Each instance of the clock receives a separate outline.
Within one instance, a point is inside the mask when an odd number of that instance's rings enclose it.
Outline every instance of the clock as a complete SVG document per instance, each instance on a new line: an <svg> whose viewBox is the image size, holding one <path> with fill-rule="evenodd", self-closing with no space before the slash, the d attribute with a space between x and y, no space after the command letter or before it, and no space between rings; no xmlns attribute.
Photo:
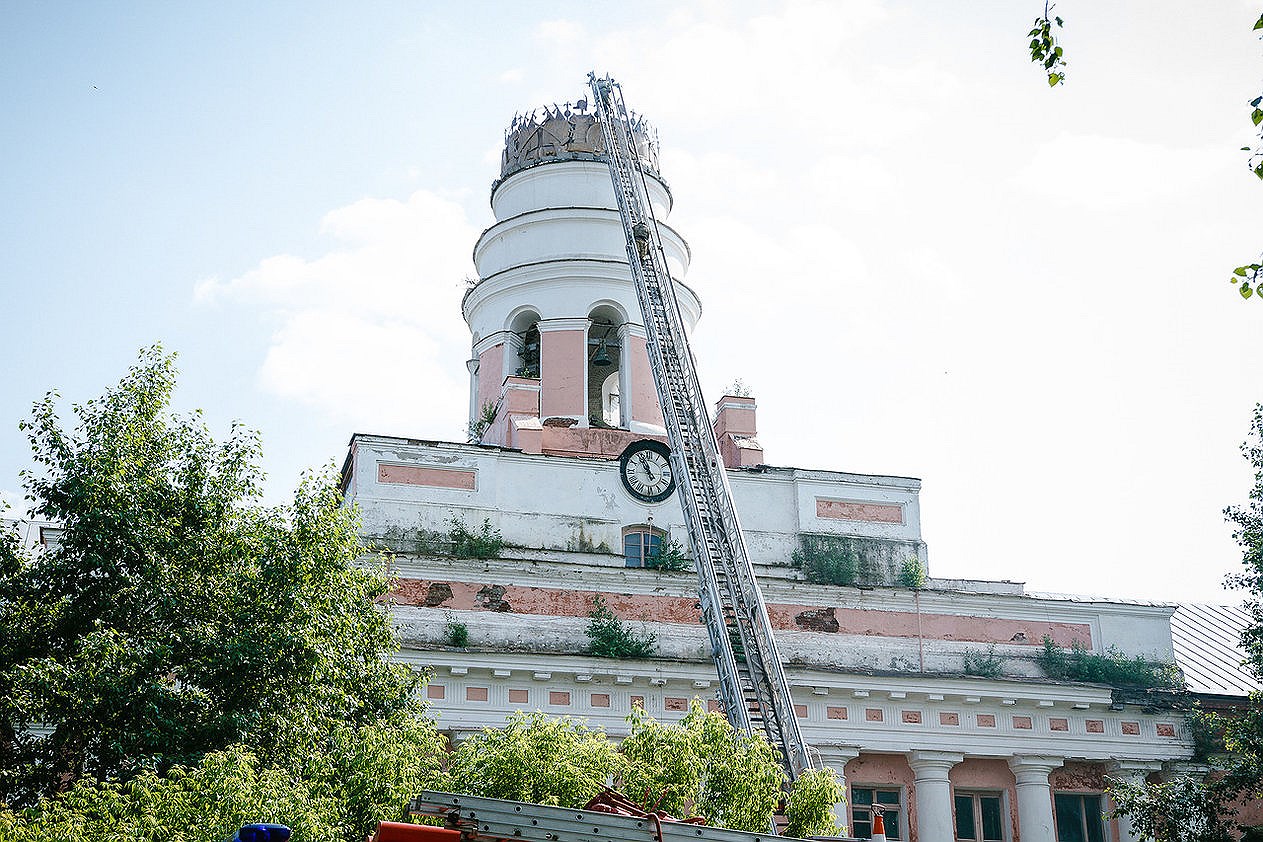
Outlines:
<svg viewBox="0 0 1263 842"><path fill-rule="evenodd" d="M625 489L636 499L649 503L658 503L668 498L676 488L669 457L670 449L664 444L651 440L642 440L631 443L624 451L620 458L620 476Z"/></svg>

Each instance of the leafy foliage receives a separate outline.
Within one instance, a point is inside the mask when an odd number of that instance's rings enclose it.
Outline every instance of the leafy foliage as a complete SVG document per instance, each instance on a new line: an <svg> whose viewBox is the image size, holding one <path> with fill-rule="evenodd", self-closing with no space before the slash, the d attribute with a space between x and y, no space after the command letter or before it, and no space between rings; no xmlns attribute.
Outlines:
<svg viewBox="0 0 1263 842"><path fill-rule="evenodd" d="M626 792L635 798L644 793L647 801L676 816L702 815L713 825L752 832L766 832L780 797L784 774L773 748L761 734L753 737L733 729L720 713L706 711L696 698L678 725L660 724L636 708L630 717L631 731L620 747L627 764L623 773ZM811 795L805 793L798 808L806 819L817 815Z"/></svg>
<svg viewBox="0 0 1263 842"><path fill-rule="evenodd" d="M495 421L498 415L498 408L496 404L489 402L483 405L477 418L469 423L467 429L467 442L475 444L480 443L484 434ZM518 376L529 376L519 372Z"/></svg>
<svg viewBox="0 0 1263 842"><path fill-rule="evenodd" d="M589 624L585 631L589 641L588 652L599 657L622 659L641 659L649 657L654 653L656 644L656 635L650 631L638 633L631 629L616 616L602 597L596 595L593 599L593 606L589 616Z"/></svg>
<svg viewBox="0 0 1263 842"><path fill-rule="evenodd" d="M1064 83L1066 65L1063 48L1058 45L1054 25L1058 30L1064 25L1060 16L1050 16L1053 7L1046 1L1043 15L1035 19L1034 24L1028 35L1031 39L1029 45L1032 62L1041 65L1046 73L1051 88Z"/></svg>
<svg viewBox="0 0 1263 842"><path fill-rule="evenodd" d="M445 613L445 629L449 645L460 648L465 648L468 644L469 636L468 625L458 620L452 612L449 611Z"/></svg>
<svg viewBox="0 0 1263 842"><path fill-rule="evenodd" d="M686 553L685 547L679 542L673 539L658 545L657 550L648 556L645 561L645 566L651 569L673 572L681 572L693 569L693 565Z"/></svg>
<svg viewBox="0 0 1263 842"><path fill-rule="evenodd" d="M1093 653L1076 640L1068 651L1056 646L1047 635L1043 640L1043 650L1036 660L1048 677L1057 680L1101 683L1113 686L1158 689L1182 689L1184 685L1182 675L1174 664L1147 660L1139 656L1128 657L1113 646L1104 653Z"/></svg>
<svg viewBox="0 0 1263 842"><path fill-rule="evenodd" d="M794 565L801 568L809 581L817 583L847 586L856 584L858 575L858 559L855 551L848 542L833 536L802 533L799 537L799 546L793 551L791 558Z"/></svg>
<svg viewBox="0 0 1263 842"><path fill-rule="evenodd" d="M845 788L832 769L824 768L805 772L795 781L787 802L786 815L788 822L786 835L803 839L810 836L837 836L842 830L835 824L834 805L842 803L845 799Z"/></svg>
<svg viewBox="0 0 1263 842"><path fill-rule="evenodd" d="M451 555L458 558L484 559L497 557L505 545L500 532L493 526L489 518L485 518L477 532L472 531L459 517L453 516L449 522L450 528L448 534Z"/></svg>
<svg viewBox="0 0 1263 842"><path fill-rule="evenodd" d="M567 718L553 719L537 711L529 714L519 712L512 714L503 729L488 729L463 741L451 756L449 773L445 785L455 792L570 807L580 807L601 790L608 779L621 775L626 762L601 730L588 728L584 723Z"/></svg>
<svg viewBox="0 0 1263 842"><path fill-rule="evenodd" d="M29 552L10 539L0 544L0 734L0 801L27 806L82 779L94 799L129 798L128 781L145 788L177 765L193 770L204 755L238 746L266 769L337 749L334 736L420 711L412 697L418 677L385 657L397 647L392 627L375 603L389 592L384 571L360 567L356 516L344 506L332 471L304 477L290 505L272 508L259 505L258 436L236 424L225 442L215 442L198 416L176 418L167 411L175 377L173 358L154 347L104 396L73 407L74 428L63 430L54 393L43 398L22 426L31 442L36 470L24 472L23 481L35 514L64 526L59 544Z"/></svg>
<svg viewBox="0 0 1263 842"><path fill-rule="evenodd" d="M1234 839L1232 818L1235 813L1228 806L1223 792L1219 788L1188 777L1180 777L1173 780L1159 783L1110 781L1109 792L1116 805L1114 815L1128 817L1141 838L1170 842L1230 842Z"/></svg>
<svg viewBox="0 0 1263 842"><path fill-rule="evenodd" d="M999 678L1002 674L1002 658L996 654L994 643L984 651L973 649L967 649L964 654L963 661L963 669L966 675L971 675L990 679Z"/></svg>
<svg viewBox="0 0 1263 842"><path fill-rule="evenodd" d="M927 582L927 576L925 568L919 558L913 557L904 561L899 572L898 584L903 587L916 590L924 589Z"/></svg>

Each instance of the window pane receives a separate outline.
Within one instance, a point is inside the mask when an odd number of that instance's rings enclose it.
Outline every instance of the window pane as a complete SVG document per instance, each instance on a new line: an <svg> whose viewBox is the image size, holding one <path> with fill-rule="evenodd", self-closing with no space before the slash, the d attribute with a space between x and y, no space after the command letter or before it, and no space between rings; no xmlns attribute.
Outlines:
<svg viewBox="0 0 1263 842"><path fill-rule="evenodd" d="M646 534L646 556L651 556L655 555L659 552L661 541L661 537L656 534Z"/></svg>
<svg viewBox="0 0 1263 842"><path fill-rule="evenodd" d="M624 536L624 546L625 564L629 567L639 567L643 565L641 554L641 541L642 533L629 533Z"/></svg>
<svg viewBox="0 0 1263 842"><path fill-rule="evenodd" d="M857 818L853 823L851 831L857 838L864 839L871 839L872 835L871 828L871 823L866 819L862 821Z"/></svg>
<svg viewBox="0 0 1263 842"><path fill-rule="evenodd" d="M973 796L963 795L958 795L954 797L955 807L955 817L956 839L961 840L977 840L973 805L974 801Z"/></svg>
<svg viewBox="0 0 1263 842"><path fill-rule="evenodd" d="M1063 794L1056 794L1054 799L1058 842L1088 842L1084 834L1082 800L1079 796Z"/></svg>
<svg viewBox="0 0 1263 842"><path fill-rule="evenodd" d="M1104 842L1103 828L1104 824L1099 795L1088 795L1083 797L1083 808L1085 823L1087 827L1087 834L1088 842Z"/></svg>
<svg viewBox="0 0 1263 842"><path fill-rule="evenodd" d="M982 839L986 842L1003 842L1001 807L1001 799L997 796L979 796L979 802L981 810L982 828Z"/></svg>
<svg viewBox="0 0 1263 842"><path fill-rule="evenodd" d="M892 805L896 807L900 805L900 793L896 790L878 790L876 793L876 802L883 805Z"/></svg>
<svg viewBox="0 0 1263 842"><path fill-rule="evenodd" d="M886 832L888 840L899 840L903 839L900 829L899 813L894 810L888 810L883 815Z"/></svg>
<svg viewBox="0 0 1263 842"><path fill-rule="evenodd" d="M873 803L873 790L864 788L853 788L852 792L853 796L853 803L859 805L868 805Z"/></svg>

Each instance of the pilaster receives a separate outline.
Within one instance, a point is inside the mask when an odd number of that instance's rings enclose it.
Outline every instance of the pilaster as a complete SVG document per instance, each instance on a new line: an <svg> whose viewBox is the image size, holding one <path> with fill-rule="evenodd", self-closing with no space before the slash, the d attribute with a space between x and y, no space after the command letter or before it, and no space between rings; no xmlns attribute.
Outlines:
<svg viewBox="0 0 1263 842"><path fill-rule="evenodd" d="M1162 763L1151 761L1140 761L1118 760L1108 766L1107 771L1108 776L1123 782L1135 784L1143 784L1147 776L1151 773L1162 769ZM1140 842L1143 838L1134 828L1130 817L1124 816L1116 816L1119 842Z"/></svg>

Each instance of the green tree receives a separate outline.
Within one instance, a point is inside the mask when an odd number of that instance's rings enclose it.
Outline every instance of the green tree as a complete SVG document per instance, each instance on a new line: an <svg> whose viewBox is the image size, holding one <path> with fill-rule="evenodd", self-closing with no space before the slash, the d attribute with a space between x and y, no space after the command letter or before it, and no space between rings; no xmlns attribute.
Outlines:
<svg viewBox="0 0 1263 842"><path fill-rule="evenodd" d="M1225 754L1217 759L1219 768L1204 780L1181 778L1160 784L1115 782L1108 788L1118 807L1117 814L1129 816L1142 838L1165 842L1221 842L1232 837L1228 834L1234 823L1233 802L1263 798L1263 693L1251 693L1245 711L1222 718L1213 727L1222 730ZM1254 409L1249 439L1240 448L1256 473L1247 505L1226 508L1225 517L1234 524L1234 536L1243 551L1243 570L1229 578L1229 584L1247 591L1245 606L1252 619L1242 635L1242 646L1247 655L1245 666L1263 680L1263 403Z"/></svg>
<svg viewBox="0 0 1263 842"><path fill-rule="evenodd" d="M33 513L64 527L57 544L28 552L9 535L0 542L0 726L0 801L17 806L71 787L77 781L113 781L100 792L121 798L123 782L163 775L177 764L192 769L206 753L240 746L266 768L317 755L336 765L344 742L369 736L354 729L389 723L425 743L414 674L386 658L396 647L392 626L377 604L389 591L384 571L361 567L356 515L344 506L332 471L306 476L288 506L261 506L258 435L236 424L225 441L215 442L198 415L175 417L168 408L176 377L173 357L156 347L142 352L138 364L100 398L72 407L73 427L62 427L55 392L46 396L22 425L31 442L35 468L22 474ZM381 800L365 792L364 804Z"/></svg>
<svg viewBox="0 0 1263 842"><path fill-rule="evenodd" d="M485 730L463 741L452 754L446 785L453 791L473 795L571 807L581 807L602 789L606 782L621 775L626 763L602 730L589 728L585 723L567 718L553 719L538 711L530 714L518 712L510 716L504 728Z"/></svg>
<svg viewBox="0 0 1263 842"><path fill-rule="evenodd" d="M630 717L631 733L619 747L627 762L624 778L625 792L634 799L643 798L674 816L703 815L712 825L754 832L765 832L782 793L785 777L773 748L762 735L750 736L733 729L720 713L706 711L695 698L687 714L677 726L659 723L637 708Z"/></svg>

